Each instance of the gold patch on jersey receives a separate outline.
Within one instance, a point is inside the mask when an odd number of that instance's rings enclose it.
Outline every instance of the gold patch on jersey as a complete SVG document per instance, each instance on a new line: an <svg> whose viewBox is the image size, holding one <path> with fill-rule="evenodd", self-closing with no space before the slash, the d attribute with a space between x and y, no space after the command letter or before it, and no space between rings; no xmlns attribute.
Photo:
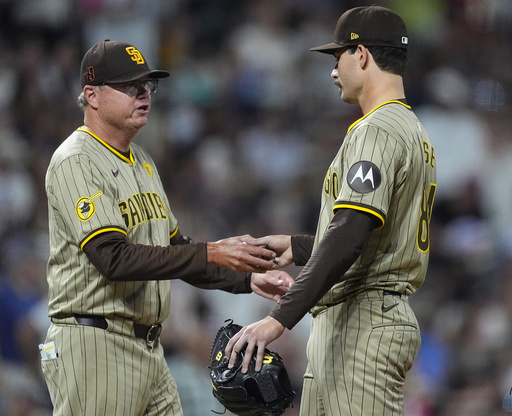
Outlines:
<svg viewBox="0 0 512 416"><path fill-rule="evenodd" d="M82 221L88 221L94 214L96 210L95 205L93 201L102 195L102 191L99 191L93 195L89 197L81 197L77 202L75 206L75 211L78 217Z"/></svg>
<svg viewBox="0 0 512 416"><path fill-rule="evenodd" d="M143 164L146 170L150 177L153 177L153 172L152 167L149 163L145 163Z"/></svg>

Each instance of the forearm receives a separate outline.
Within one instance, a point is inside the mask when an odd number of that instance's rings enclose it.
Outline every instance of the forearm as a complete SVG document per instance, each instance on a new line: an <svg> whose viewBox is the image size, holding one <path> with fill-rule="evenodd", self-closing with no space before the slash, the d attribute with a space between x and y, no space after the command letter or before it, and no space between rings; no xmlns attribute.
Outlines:
<svg viewBox="0 0 512 416"><path fill-rule="evenodd" d="M108 279L114 281L133 281L181 279L197 275L206 275L207 271L206 254L206 243L200 243L166 246L166 247L135 244L129 243L123 234L115 232L101 234L93 239L84 247L84 251L93 265Z"/></svg>
<svg viewBox="0 0 512 416"><path fill-rule="evenodd" d="M311 256L314 243L314 236L308 235L295 235L291 237L291 242L294 265L298 266L303 266L307 263Z"/></svg>
<svg viewBox="0 0 512 416"><path fill-rule="evenodd" d="M206 263L206 243L192 243L190 239L179 235L171 241L172 245L167 247L139 245L130 244L122 233L106 233L96 237L85 246L84 250L90 260L107 279L114 281L134 281L180 279L194 286L204 289L217 289L233 293L251 293L250 273L241 273Z"/></svg>
<svg viewBox="0 0 512 416"><path fill-rule="evenodd" d="M231 293L251 293L251 273L242 273L223 268L213 265L208 264L206 274L190 276L180 279L196 287L203 289L211 290L215 289L225 291Z"/></svg>
<svg viewBox="0 0 512 416"><path fill-rule="evenodd" d="M341 210L333 219L329 228L324 235L318 246L288 292L274 308L269 315L277 320L283 325L289 329L296 325L311 308L323 297L332 286L342 278L344 274L361 254L376 223L374 218L353 210Z"/></svg>

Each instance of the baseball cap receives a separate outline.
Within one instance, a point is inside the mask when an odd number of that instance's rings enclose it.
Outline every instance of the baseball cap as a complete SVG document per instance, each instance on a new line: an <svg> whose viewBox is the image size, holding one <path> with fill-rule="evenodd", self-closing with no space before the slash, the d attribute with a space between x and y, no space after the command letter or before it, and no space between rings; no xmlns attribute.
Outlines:
<svg viewBox="0 0 512 416"><path fill-rule="evenodd" d="M353 8L342 14L337 23L334 36L334 42L319 46L310 49L310 51L318 51L324 53L332 54L338 49L351 46L355 46L360 44L366 46L387 46L407 49L408 41L407 33L405 23L399 15L390 9L380 6L373 5Z"/></svg>
<svg viewBox="0 0 512 416"><path fill-rule="evenodd" d="M169 72L161 70L151 70L140 51L132 45L125 42L106 39L92 46L85 54L81 63L81 79L82 87L86 85L98 85L102 83L120 83L133 81L146 76L153 78L164 78L170 76Z"/></svg>

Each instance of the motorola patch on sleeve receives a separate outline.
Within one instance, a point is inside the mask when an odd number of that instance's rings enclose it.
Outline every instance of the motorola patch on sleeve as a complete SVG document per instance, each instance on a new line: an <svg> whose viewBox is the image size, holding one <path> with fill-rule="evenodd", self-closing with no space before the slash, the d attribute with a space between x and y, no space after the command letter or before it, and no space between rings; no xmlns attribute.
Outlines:
<svg viewBox="0 0 512 416"><path fill-rule="evenodd" d="M354 164L349 170L347 176L347 181L350 187L356 192L364 194L375 191L381 185L381 173L377 166L371 162L367 161L361 161Z"/></svg>

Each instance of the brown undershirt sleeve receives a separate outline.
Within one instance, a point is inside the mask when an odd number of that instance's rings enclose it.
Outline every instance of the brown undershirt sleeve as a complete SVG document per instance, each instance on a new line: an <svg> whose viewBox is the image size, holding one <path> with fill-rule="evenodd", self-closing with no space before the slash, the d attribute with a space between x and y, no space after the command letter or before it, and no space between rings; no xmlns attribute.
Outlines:
<svg viewBox="0 0 512 416"><path fill-rule="evenodd" d="M287 328L292 329L315 304L321 299L334 284L338 282L359 256L363 250L373 229L380 224L378 219L372 215L351 209L340 209L335 214L328 229L306 265L299 274L292 286L270 313L271 316L277 320Z"/></svg>
<svg viewBox="0 0 512 416"><path fill-rule="evenodd" d="M250 293L250 274L240 273L212 265L207 263L206 243L194 243L189 239L179 234L172 238L170 247L152 246L129 243L125 235L118 232L108 232L99 235L90 240L84 247L84 251L93 265L108 279L114 281L136 281L180 279L197 287L205 289L218 289L233 293Z"/></svg>
<svg viewBox="0 0 512 416"><path fill-rule="evenodd" d="M293 257L294 264L297 266L304 266L310 258L312 252L314 241L314 236L308 235L295 235L291 237L291 242Z"/></svg>

